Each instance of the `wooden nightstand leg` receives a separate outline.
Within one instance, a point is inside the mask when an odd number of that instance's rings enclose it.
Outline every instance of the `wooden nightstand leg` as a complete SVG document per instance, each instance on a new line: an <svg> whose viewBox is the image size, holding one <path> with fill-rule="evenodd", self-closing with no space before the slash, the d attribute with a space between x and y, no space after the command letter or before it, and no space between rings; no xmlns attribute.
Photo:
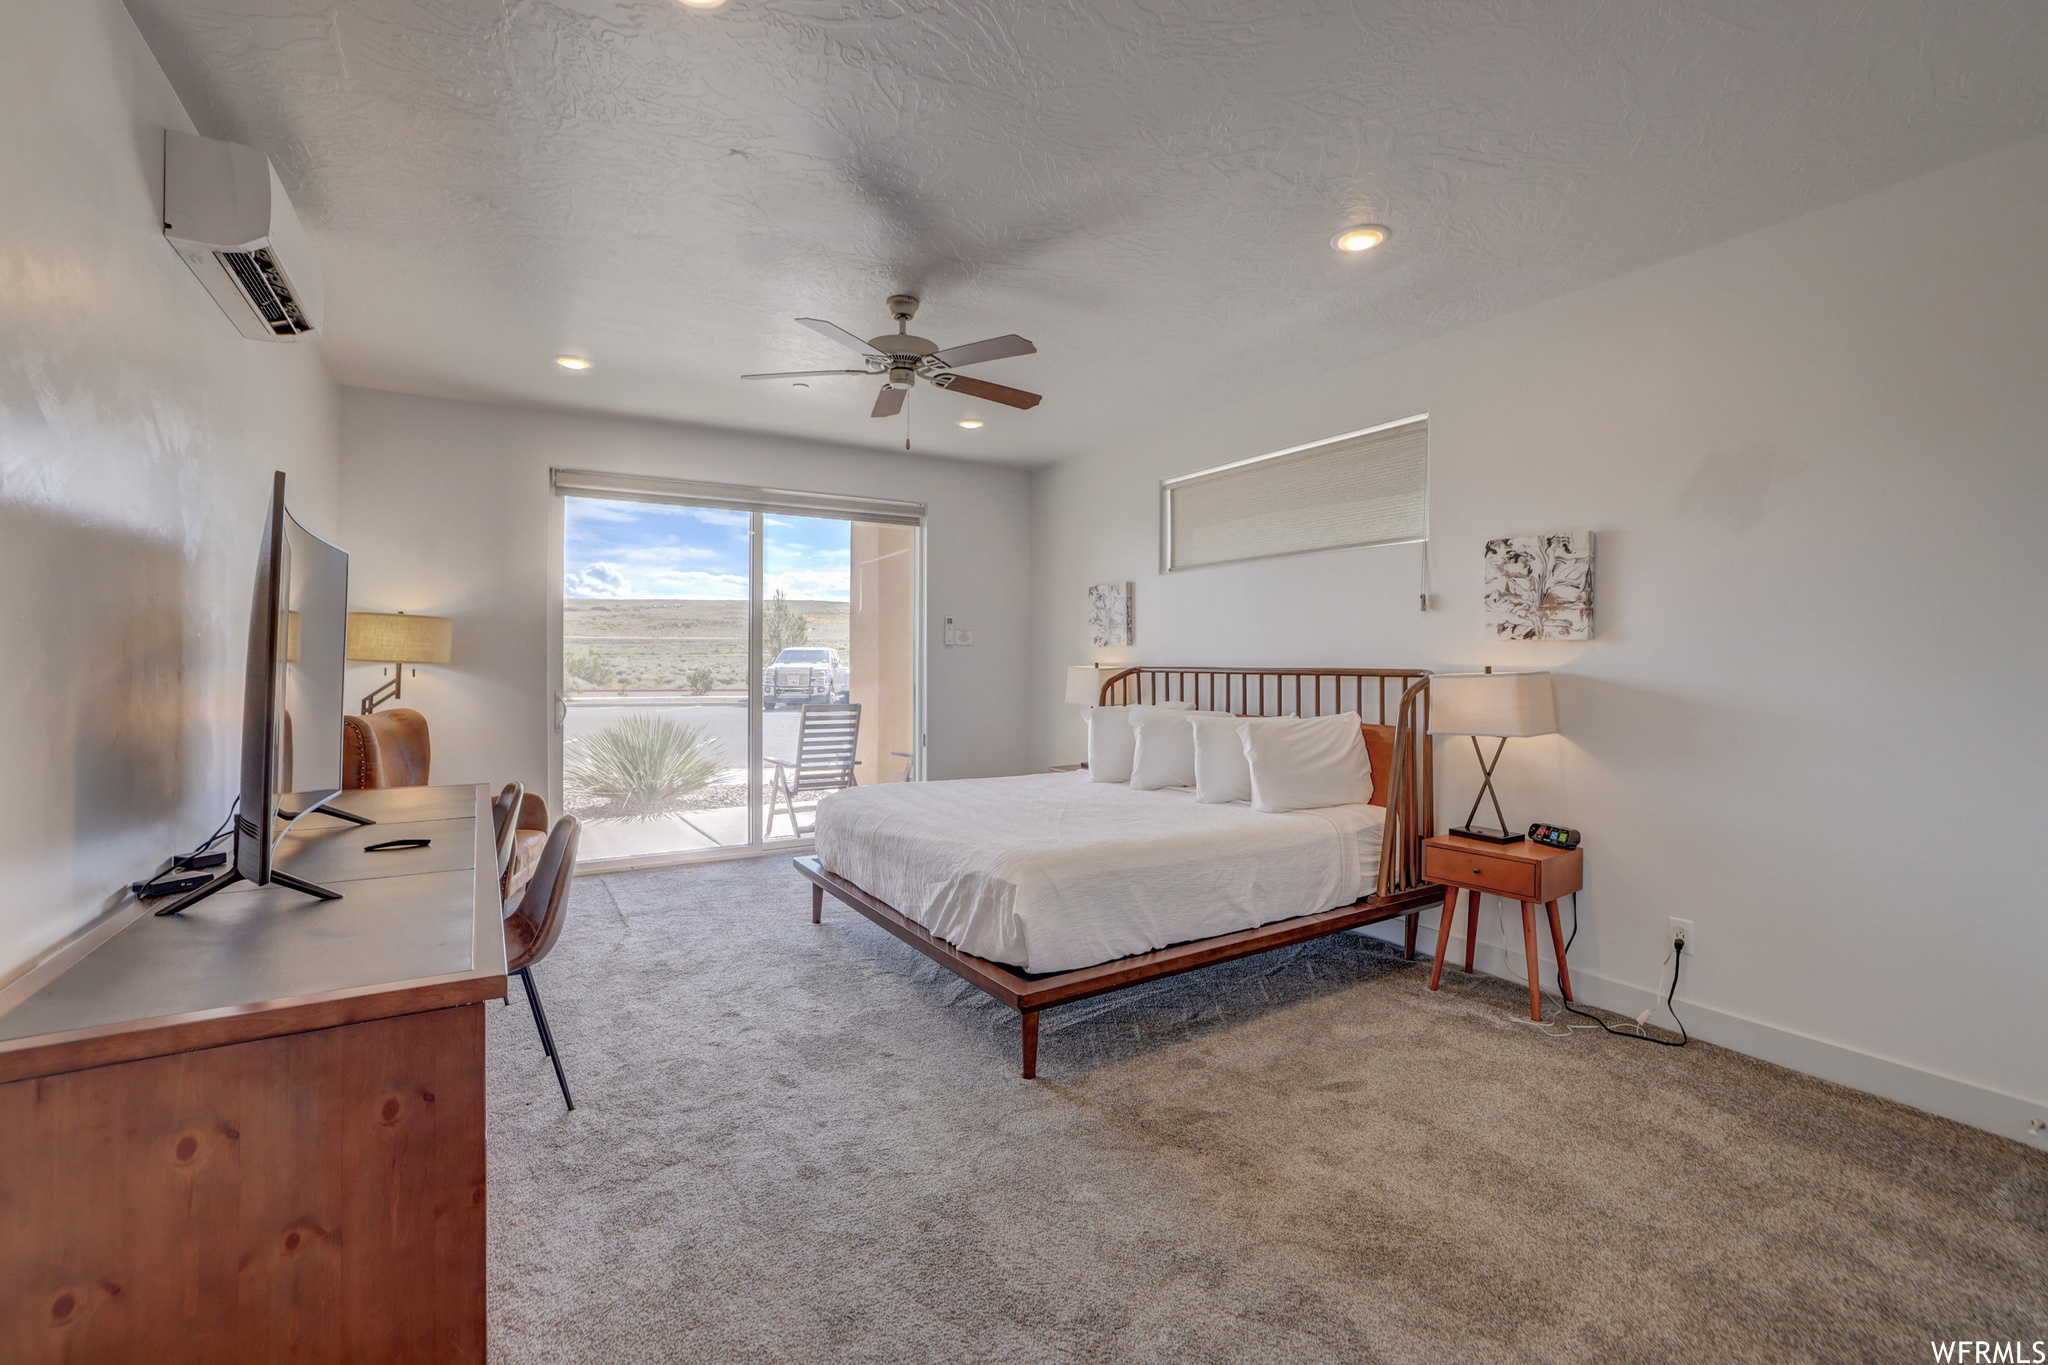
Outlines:
<svg viewBox="0 0 2048 1365"><path fill-rule="evenodd" d="M1474 973L1474 959L1480 915L1481 892L1475 888L1468 892L1464 969L1467 974Z"/></svg>
<svg viewBox="0 0 2048 1365"><path fill-rule="evenodd" d="M814 924L821 923L821 915L824 892L823 888L814 884L812 888L812 915Z"/></svg>
<svg viewBox="0 0 2048 1365"><path fill-rule="evenodd" d="M1570 983L1557 901L1553 900L1547 903L1548 918L1554 953L1556 958L1559 992L1566 1001L1574 1000Z"/></svg>
<svg viewBox="0 0 2048 1365"><path fill-rule="evenodd" d="M1542 1022L1542 1011L1537 936L1533 902L1522 901L1521 905L1526 947L1528 981L1533 1021Z"/></svg>
<svg viewBox="0 0 2048 1365"><path fill-rule="evenodd" d="M1441 914L1439 936L1429 988L1433 991L1438 989L1454 921L1459 891L1454 885L1446 888L1444 904Z"/></svg>
<svg viewBox="0 0 2048 1365"><path fill-rule="evenodd" d="M1404 941L1404 960L1414 960L1419 924L1419 912L1411 913L1405 917Z"/></svg>

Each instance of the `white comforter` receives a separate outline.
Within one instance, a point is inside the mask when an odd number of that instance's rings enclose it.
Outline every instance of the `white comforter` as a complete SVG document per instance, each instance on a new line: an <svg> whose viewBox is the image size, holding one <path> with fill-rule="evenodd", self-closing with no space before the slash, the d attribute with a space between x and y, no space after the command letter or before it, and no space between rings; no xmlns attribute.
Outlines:
<svg viewBox="0 0 2048 1365"><path fill-rule="evenodd" d="M853 788L823 797L816 816L816 850L822 864L962 950L1035 973L1062 971L1349 904L1374 889L1385 811L1365 804L1270 815L1241 804L1197 804L1190 790L1134 791L1124 784L1094 783L1078 772Z"/></svg>

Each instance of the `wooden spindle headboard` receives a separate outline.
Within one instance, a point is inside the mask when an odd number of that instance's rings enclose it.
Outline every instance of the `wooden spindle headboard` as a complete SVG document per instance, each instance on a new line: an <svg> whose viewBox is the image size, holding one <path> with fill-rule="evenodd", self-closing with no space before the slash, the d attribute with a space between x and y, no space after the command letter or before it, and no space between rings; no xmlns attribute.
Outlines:
<svg viewBox="0 0 2048 1365"><path fill-rule="evenodd" d="M1413 669L1297 668L1244 668L1133 666L1104 669L1098 704L1109 707L1185 700L1193 709L1247 716L1317 716L1357 712L1363 721L1374 770L1374 797L1387 811L1380 862L1378 895L1395 894L1422 886L1421 842L1433 833L1433 767L1428 736L1428 670Z"/></svg>

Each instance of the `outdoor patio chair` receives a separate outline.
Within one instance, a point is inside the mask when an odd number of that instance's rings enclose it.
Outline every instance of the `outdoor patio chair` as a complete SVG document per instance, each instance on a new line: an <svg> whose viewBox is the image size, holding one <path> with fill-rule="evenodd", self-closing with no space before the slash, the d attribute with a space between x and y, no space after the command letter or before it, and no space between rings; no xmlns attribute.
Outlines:
<svg viewBox="0 0 2048 1365"><path fill-rule="evenodd" d="M771 779L770 806L764 837L771 837L779 805L787 808L794 837L808 832L797 823L796 799L799 795L837 790L858 785L854 770L860 764L855 756L861 709L860 704L809 704L801 707L797 757L793 762L769 758L775 769Z"/></svg>

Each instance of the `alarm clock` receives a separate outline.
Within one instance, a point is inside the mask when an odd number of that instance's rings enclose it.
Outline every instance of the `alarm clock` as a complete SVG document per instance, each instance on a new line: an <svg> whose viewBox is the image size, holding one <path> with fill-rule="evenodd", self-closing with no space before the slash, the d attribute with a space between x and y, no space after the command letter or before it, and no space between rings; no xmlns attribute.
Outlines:
<svg viewBox="0 0 2048 1365"><path fill-rule="evenodd" d="M1578 830L1537 822L1529 827L1527 838L1531 841L1545 846L1569 850L1579 846L1580 834Z"/></svg>

